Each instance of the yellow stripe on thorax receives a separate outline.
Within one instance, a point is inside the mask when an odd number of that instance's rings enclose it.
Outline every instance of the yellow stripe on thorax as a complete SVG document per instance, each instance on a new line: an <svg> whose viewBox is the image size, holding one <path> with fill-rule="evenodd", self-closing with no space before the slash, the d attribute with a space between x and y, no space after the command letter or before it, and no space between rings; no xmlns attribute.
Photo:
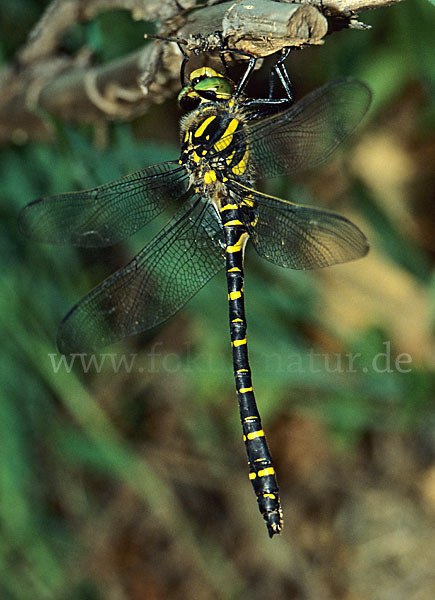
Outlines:
<svg viewBox="0 0 435 600"><path fill-rule="evenodd" d="M212 121L216 119L216 116L213 115L204 120L200 126L197 129L194 134L195 137L201 137L203 134L205 130Z"/></svg>
<svg viewBox="0 0 435 600"><path fill-rule="evenodd" d="M235 149L226 159L227 166L228 165L230 165L233 159L235 154Z"/></svg>
<svg viewBox="0 0 435 600"><path fill-rule="evenodd" d="M247 148L240 162L232 168L232 172L236 175L241 175L246 171L248 164L248 159L249 153L248 148Z"/></svg>
<svg viewBox="0 0 435 600"><path fill-rule="evenodd" d="M219 140L214 145L214 147L218 152L223 150L229 146L233 138L233 134L237 128L239 123L238 119L232 119L224 132Z"/></svg>

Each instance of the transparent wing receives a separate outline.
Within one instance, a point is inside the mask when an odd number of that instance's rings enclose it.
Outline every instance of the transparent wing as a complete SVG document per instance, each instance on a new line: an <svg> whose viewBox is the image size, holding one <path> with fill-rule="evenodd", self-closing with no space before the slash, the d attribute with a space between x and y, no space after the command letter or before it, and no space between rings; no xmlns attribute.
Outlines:
<svg viewBox="0 0 435 600"><path fill-rule="evenodd" d="M213 206L195 194L150 243L142 249L132 261L105 280L77 304L62 321L58 333L58 348L63 353L93 351L123 338L149 329L163 322L176 312L225 265L224 238L221 222Z"/></svg>
<svg viewBox="0 0 435 600"><path fill-rule="evenodd" d="M245 197L254 202L254 208L249 208L246 204L242 204L241 209L253 246L261 257L279 266L295 269L309 269L320 268L361 258L367 254L369 247L366 237L353 223L338 214L308 206L299 205L263 194L239 184L232 183L231 188L241 203Z"/></svg>
<svg viewBox="0 0 435 600"><path fill-rule="evenodd" d="M102 247L112 245L129 237L162 212L170 203L175 201L186 192L188 185L187 173L184 168L174 162L167 162L148 167L112 182L84 191L61 194L36 200L25 207L20 214L20 230L27 236L37 241L55 244L70 244L83 247Z"/></svg>
<svg viewBox="0 0 435 600"><path fill-rule="evenodd" d="M371 101L371 90L363 83L355 79L348 78L331 82L314 91L286 110L268 117L262 117L250 120L246 127L222 138L232 144L231 149L237 152L238 146L243 152L247 138L249 150L249 161L253 169L254 178L259 179L287 174L300 170L310 168L324 161L336 148L339 144L351 134L367 112ZM220 151L212 147L209 153L211 158Z"/></svg>
<svg viewBox="0 0 435 600"><path fill-rule="evenodd" d="M370 88L358 80L349 78L328 83L310 94L282 113L252 122L248 125L248 138L250 142L250 157L256 178L274 177L313 167L326 159L343 140L347 138L360 122L368 110L371 100Z"/></svg>

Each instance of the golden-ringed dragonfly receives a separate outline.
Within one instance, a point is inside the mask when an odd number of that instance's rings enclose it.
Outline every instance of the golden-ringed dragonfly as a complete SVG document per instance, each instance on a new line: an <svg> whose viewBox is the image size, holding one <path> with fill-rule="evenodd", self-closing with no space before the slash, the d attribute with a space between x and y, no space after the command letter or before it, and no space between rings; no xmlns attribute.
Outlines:
<svg viewBox="0 0 435 600"><path fill-rule="evenodd" d="M279 113L264 102L234 96L234 83L208 66L191 72L189 83L179 94L180 105L192 111L181 119L181 154L179 160L148 167L115 181L92 189L39 199L24 208L20 217L21 231L36 241L85 247L102 247L115 244L131 236L173 203L179 209L165 227L125 266L110 276L73 307L60 324L56 343L63 354L94 351L128 336L153 328L173 315L217 273L225 267L227 277L230 329L235 380L251 481L270 536L280 532L283 524L277 480L254 396L247 347L243 284L244 278L244 252L249 239L259 255L278 266L295 269L320 268L360 258L368 252L367 240L361 231L347 219L332 212L279 199L256 191L252 184L257 179L279 176L316 165L325 160L355 128L368 110L371 96L369 89L357 79L345 79L329 83Z"/></svg>

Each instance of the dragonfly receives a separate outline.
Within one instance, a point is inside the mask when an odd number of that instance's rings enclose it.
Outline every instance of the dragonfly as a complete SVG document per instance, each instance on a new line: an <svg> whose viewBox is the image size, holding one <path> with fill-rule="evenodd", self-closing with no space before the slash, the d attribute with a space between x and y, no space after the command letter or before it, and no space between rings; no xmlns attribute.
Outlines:
<svg viewBox="0 0 435 600"><path fill-rule="evenodd" d="M324 161L354 130L367 112L371 99L370 89L357 79L348 78L327 83L295 103L250 99L244 96L229 77L210 67L202 67L191 72L179 95L179 105L190 111L181 118L181 153L179 159L147 167L115 181L91 189L38 199L25 207L20 214L20 231L33 240L54 244L68 244L81 247L107 247L130 237L171 205L178 209L163 229L127 264L111 275L76 304L63 319L58 329L57 344L61 353L93 352L128 336L149 330L170 318L218 272L225 268L229 309L229 323L234 375L251 482L270 537L282 531L283 516L276 475L254 394L248 355L244 298L244 252L249 240L260 257L281 267L296 269L316 269L361 258L368 252L367 239L357 226L339 214L311 206L301 205L257 191L254 186L255 180L284 175L315 166Z"/></svg>

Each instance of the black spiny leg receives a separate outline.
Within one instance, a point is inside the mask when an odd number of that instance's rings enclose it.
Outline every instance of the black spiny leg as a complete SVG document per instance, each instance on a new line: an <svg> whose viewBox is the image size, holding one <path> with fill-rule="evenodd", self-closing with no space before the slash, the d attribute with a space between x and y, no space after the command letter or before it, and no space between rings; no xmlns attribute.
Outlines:
<svg viewBox="0 0 435 600"><path fill-rule="evenodd" d="M280 80L286 94L289 105L294 101L293 95L291 91L291 82L288 73L284 64L285 61L289 55L292 47L284 47L280 52L278 58L272 68L270 76L269 99L273 98L274 78L275 73Z"/></svg>
<svg viewBox="0 0 435 600"><path fill-rule="evenodd" d="M249 108L249 113L247 120L266 116L275 112L284 110L290 106L293 102L293 96L291 90L291 82L284 63L291 51L291 47L284 47L278 54L278 58L272 67L269 80L269 91L268 98L262 99L255 98L243 99L243 105ZM248 53L237 50L220 50L221 58L226 51L245 56L249 59L248 65L240 81L234 94L234 98L237 98L244 90L255 67L258 58ZM285 93L285 97L281 98L273 98L275 76L278 76Z"/></svg>
<svg viewBox="0 0 435 600"><path fill-rule="evenodd" d="M248 65L242 77L239 82L234 94L234 99L237 99L247 84L252 73L255 67L256 63L258 59L256 57L248 55L249 59Z"/></svg>
<svg viewBox="0 0 435 600"><path fill-rule="evenodd" d="M183 88L185 85L185 69L186 65L189 60L189 56L184 49L182 43L182 41L176 41L177 45L179 49L183 56L182 65L181 63L180 72L180 77L181 87Z"/></svg>
<svg viewBox="0 0 435 600"><path fill-rule="evenodd" d="M226 248L226 265L228 289L230 330L233 358L233 366L243 433L249 464L249 476L255 492L260 512L265 520L270 538L281 531L283 523L278 487L275 472L254 395L248 357L246 333L246 323L243 292L243 253L248 236L239 218L237 205L227 204L221 207L221 216L224 227Z"/></svg>

